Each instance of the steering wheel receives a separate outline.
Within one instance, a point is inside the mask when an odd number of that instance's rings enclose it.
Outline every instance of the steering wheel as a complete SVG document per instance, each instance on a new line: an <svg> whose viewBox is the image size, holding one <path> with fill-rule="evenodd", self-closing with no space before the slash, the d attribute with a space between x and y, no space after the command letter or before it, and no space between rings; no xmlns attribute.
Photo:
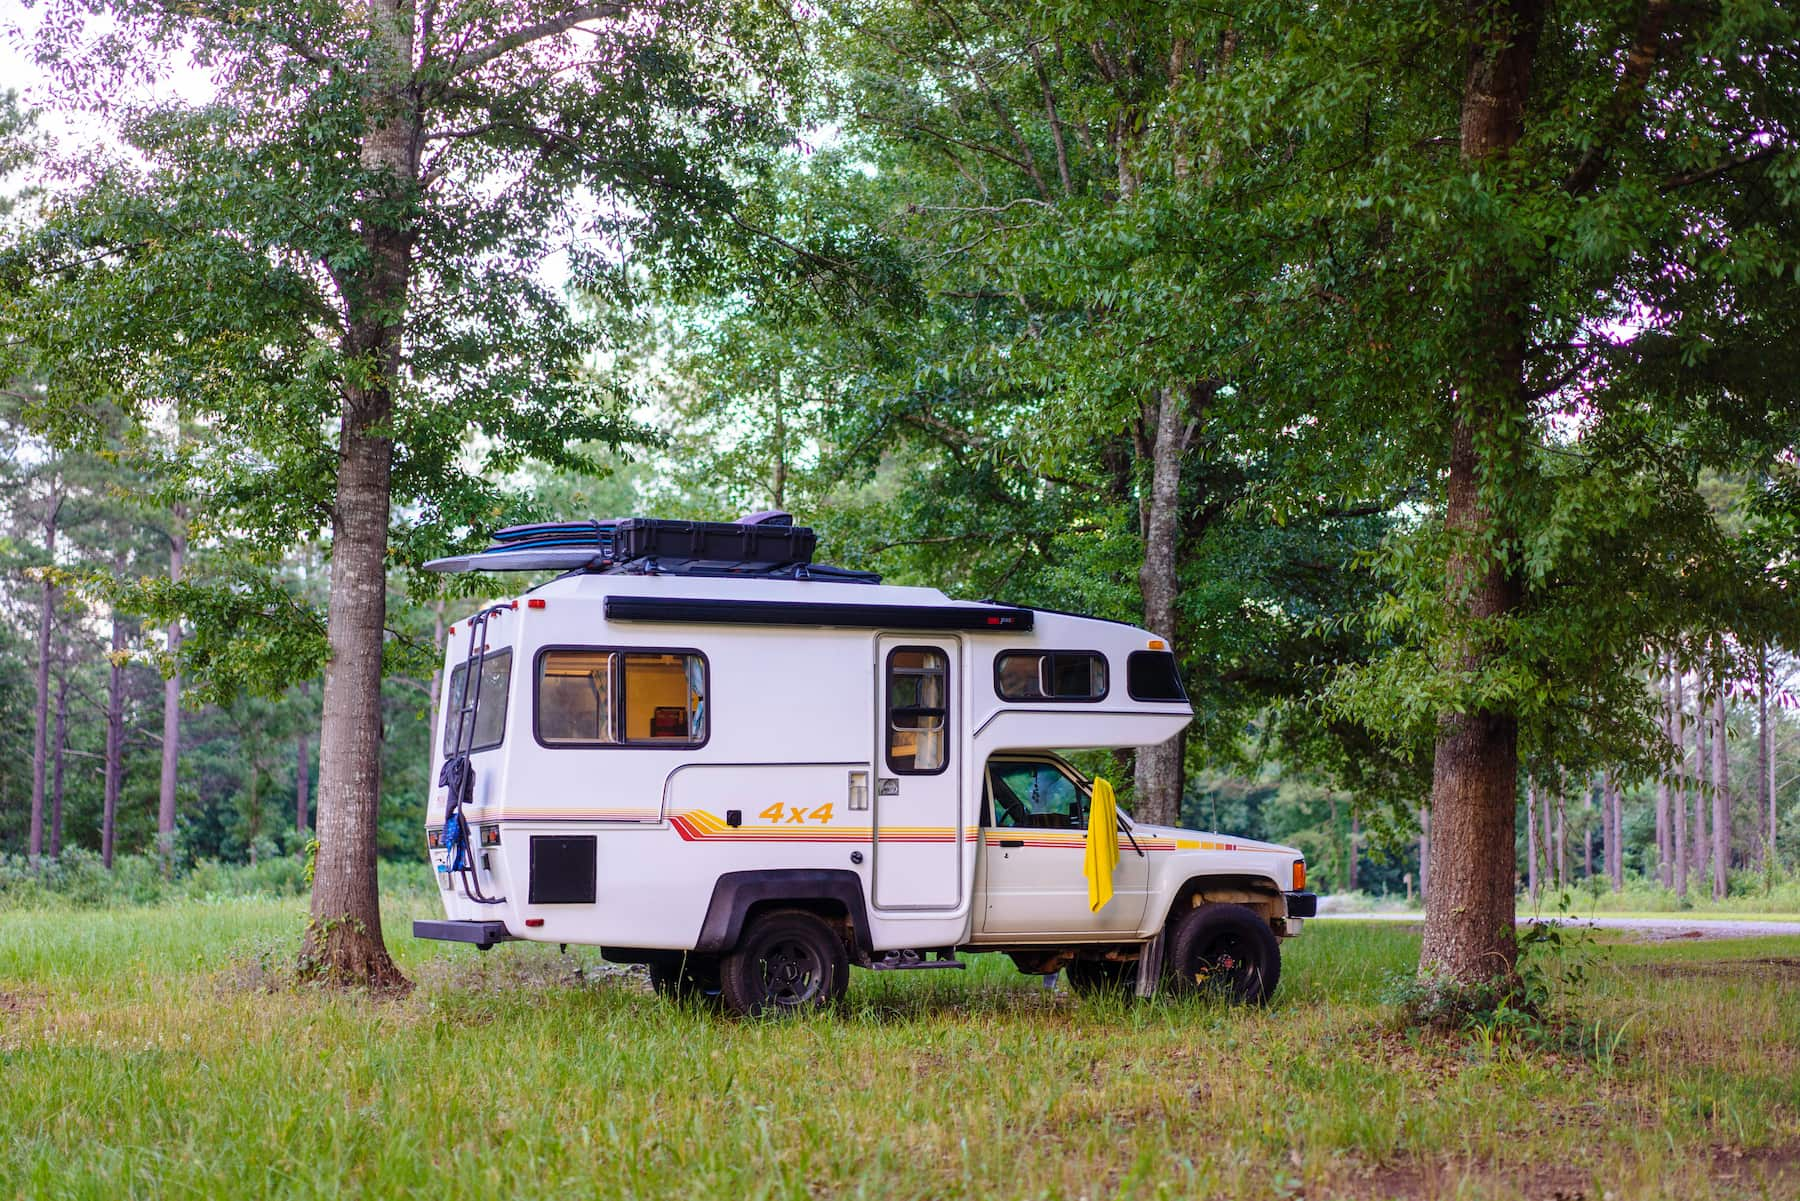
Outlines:
<svg viewBox="0 0 1800 1201"><path fill-rule="evenodd" d="M1021 828L1029 826L1029 814L1024 806L1004 783L995 781L992 793L1000 808L1011 820L1011 825Z"/></svg>

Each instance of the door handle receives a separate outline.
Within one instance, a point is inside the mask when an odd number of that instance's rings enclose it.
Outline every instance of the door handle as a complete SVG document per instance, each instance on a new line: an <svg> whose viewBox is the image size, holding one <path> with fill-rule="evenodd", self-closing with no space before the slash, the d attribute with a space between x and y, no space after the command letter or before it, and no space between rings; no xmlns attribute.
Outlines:
<svg viewBox="0 0 1800 1201"><path fill-rule="evenodd" d="M1016 840L1004 839L999 841L998 845L1002 848L1022 848L1024 844L1023 840Z"/></svg>

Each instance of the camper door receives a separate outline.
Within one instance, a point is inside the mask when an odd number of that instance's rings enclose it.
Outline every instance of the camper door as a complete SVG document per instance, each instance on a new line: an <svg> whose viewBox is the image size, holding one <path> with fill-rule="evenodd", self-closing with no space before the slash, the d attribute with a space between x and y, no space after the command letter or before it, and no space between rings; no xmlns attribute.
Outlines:
<svg viewBox="0 0 1800 1201"><path fill-rule="evenodd" d="M878 782L875 812L874 904L881 909L953 909L961 900L962 823L956 698L960 663L958 638L938 636L881 635L875 643L879 695L876 758Z"/></svg>

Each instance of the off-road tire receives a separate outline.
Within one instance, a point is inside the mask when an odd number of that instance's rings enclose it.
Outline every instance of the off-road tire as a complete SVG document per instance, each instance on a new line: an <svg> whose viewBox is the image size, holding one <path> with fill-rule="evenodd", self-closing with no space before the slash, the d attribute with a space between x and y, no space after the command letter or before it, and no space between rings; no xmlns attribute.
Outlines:
<svg viewBox="0 0 1800 1201"><path fill-rule="evenodd" d="M737 948L724 957L720 965L721 994L726 1006L745 1016L818 1010L840 1002L847 991L849 970L847 949L837 930L812 913L798 910L779 910L759 915L746 926Z"/></svg>
<svg viewBox="0 0 1800 1201"><path fill-rule="evenodd" d="M715 1003L721 998L720 965L716 958L686 954L652 962L648 965L651 985L661 997L679 1003L690 1002Z"/></svg>
<svg viewBox="0 0 1800 1201"><path fill-rule="evenodd" d="M1191 910L1176 921L1165 966L1170 991L1178 995L1215 995L1238 1004L1266 1004L1272 997L1280 980L1279 942L1263 917L1246 906L1227 903L1206 903Z"/></svg>
<svg viewBox="0 0 1800 1201"><path fill-rule="evenodd" d="M1125 961L1082 959L1078 958L1068 964L1063 973L1072 991L1083 997L1103 997L1127 999L1133 997L1138 973L1138 964L1135 960Z"/></svg>

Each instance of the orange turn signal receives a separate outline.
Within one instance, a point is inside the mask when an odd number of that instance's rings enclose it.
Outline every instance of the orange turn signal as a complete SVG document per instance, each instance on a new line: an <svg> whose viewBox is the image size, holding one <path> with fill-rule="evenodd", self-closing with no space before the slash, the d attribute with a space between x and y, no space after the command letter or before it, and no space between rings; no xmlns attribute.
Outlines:
<svg viewBox="0 0 1800 1201"><path fill-rule="evenodd" d="M1148 643L1148 649L1158 651L1167 649L1166 641L1159 639L1151 639Z"/></svg>
<svg viewBox="0 0 1800 1201"><path fill-rule="evenodd" d="M1304 891L1306 884L1306 868L1304 860L1294 860L1292 870L1292 890L1297 892Z"/></svg>

